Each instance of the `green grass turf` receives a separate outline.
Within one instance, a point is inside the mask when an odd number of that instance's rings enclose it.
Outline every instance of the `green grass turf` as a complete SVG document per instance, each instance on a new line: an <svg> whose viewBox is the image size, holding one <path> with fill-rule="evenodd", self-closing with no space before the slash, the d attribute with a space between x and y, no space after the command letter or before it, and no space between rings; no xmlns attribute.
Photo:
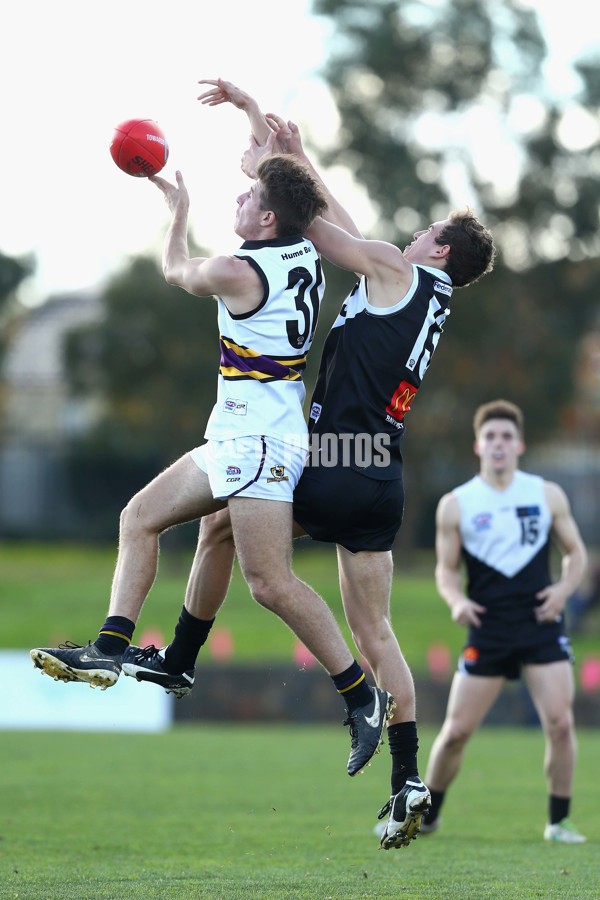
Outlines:
<svg viewBox="0 0 600 900"><path fill-rule="evenodd" d="M580 731L580 753L572 818L589 839L582 847L550 844L542 840L546 808L541 735L536 729L481 729L469 745L463 770L447 796L442 829L434 835L417 839L409 848L383 852L372 832L376 812L388 795L389 756L387 746L366 773L351 780L345 773L348 739L346 730L331 727L191 726L156 735L0 732L0 897L15 900L193 900L238 900L304 898L310 900L402 897L427 900L594 898L600 897L600 828L596 733ZM421 729L421 766L423 770L434 731Z"/></svg>
<svg viewBox="0 0 600 900"><path fill-rule="evenodd" d="M36 646L54 646L67 638L82 644L94 639L105 616L116 555L115 548L79 545L43 545L11 543L0 546L0 606L2 613L0 648L26 648ZM464 637L464 631L452 623L446 606L437 594L433 579L433 557L413 554L412 561L418 560L419 568L408 572L401 561L397 563L392 596L393 623L405 655L415 674L427 673L427 652L432 644L444 644L450 652L453 668ZM253 601L236 565L230 592L214 628L227 629L234 638L234 662L292 660L294 637L278 619ZM136 634L138 641L145 631L158 629L169 641L182 604L192 552L176 552L167 547L162 553L158 577L142 611ZM335 551L298 542L293 566L298 575L321 593L333 610L347 639L351 640L343 615L339 594ZM588 653L597 653L600 622L597 615L586 634L572 636L577 662Z"/></svg>

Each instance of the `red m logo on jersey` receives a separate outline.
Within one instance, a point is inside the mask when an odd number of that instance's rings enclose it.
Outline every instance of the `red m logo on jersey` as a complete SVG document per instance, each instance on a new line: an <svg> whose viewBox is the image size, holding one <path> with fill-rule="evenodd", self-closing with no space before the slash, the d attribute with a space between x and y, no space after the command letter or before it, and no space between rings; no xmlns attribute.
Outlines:
<svg viewBox="0 0 600 900"><path fill-rule="evenodd" d="M416 394L418 389L406 381L402 381L397 388L386 408L386 412L398 421L402 421L404 417L410 410L412 402Z"/></svg>

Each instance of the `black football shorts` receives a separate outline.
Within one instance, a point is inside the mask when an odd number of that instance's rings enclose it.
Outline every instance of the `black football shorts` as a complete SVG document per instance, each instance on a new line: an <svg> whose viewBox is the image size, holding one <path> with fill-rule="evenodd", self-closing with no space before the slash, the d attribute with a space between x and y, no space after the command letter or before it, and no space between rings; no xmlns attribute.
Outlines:
<svg viewBox="0 0 600 900"><path fill-rule="evenodd" d="M377 480L366 476L350 467L336 466L331 468L318 466L305 468L294 493L293 507L295 521L315 540L339 544L351 552L390 550L402 522L404 503L403 478L386 481Z"/></svg>
<svg viewBox="0 0 600 900"><path fill-rule="evenodd" d="M573 662L571 646L561 621L549 623L534 623L516 628L510 633L504 630L496 633L491 629L479 628L471 628L465 645L459 659L458 668L462 673L487 677L502 676L509 680L516 680L520 678L522 667L526 665L540 665L564 660Z"/></svg>

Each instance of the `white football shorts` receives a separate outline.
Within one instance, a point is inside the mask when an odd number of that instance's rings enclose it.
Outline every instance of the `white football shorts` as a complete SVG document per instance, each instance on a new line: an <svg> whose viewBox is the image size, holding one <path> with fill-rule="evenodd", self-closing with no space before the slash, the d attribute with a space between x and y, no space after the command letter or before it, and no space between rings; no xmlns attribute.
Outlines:
<svg viewBox="0 0 600 900"><path fill-rule="evenodd" d="M235 496L293 502L293 494L307 459L307 450L303 447L282 442L271 436L247 436L220 441L212 440L190 451L190 456L197 466L207 474L214 498L225 500Z"/></svg>

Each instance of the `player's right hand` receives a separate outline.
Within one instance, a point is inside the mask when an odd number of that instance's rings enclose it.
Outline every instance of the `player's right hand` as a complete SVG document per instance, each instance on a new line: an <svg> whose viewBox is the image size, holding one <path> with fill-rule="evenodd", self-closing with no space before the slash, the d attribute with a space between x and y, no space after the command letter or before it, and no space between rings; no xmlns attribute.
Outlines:
<svg viewBox="0 0 600 900"><path fill-rule="evenodd" d="M486 613L487 608L465 597L453 605L452 610L452 620L457 624L464 627L471 625L477 627L481 627L482 622L480 616Z"/></svg>

